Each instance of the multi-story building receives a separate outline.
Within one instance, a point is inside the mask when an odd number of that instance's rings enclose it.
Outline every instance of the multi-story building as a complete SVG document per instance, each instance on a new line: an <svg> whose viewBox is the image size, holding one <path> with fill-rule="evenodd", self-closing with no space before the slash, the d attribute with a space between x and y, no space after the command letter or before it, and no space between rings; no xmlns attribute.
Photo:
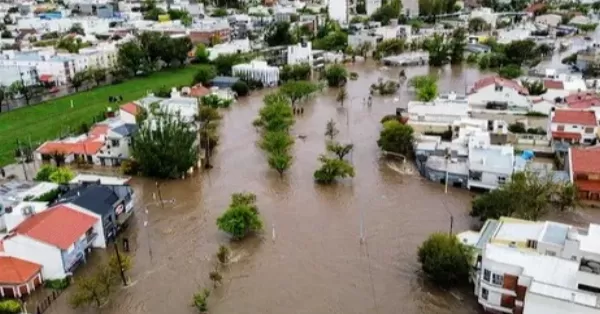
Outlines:
<svg viewBox="0 0 600 314"><path fill-rule="evenodd" d="M166 22L160 23L144 21L138 21L135 26L140 32L147 31L159 32L172 35L187 35L194 44L201 43L207 44L211 43L211 40L218 38L220 42L228 42L230 39L232 30L227 19L209 18L205 19L199 20L189 27L186 27L178 23L172 22Z"/></svg>
<svg viewBox="0 0 600 314"><path fill-rule="evenodd" d="M501 313L550 314L569 313L596 314L600 313L600 236L600 225L590 224L587 229L581 229L568 225L549 221L545 222L534 222L508 218L502 218L498 220L488 220L480 232L467 231L459 234L458 238L465 244L473 247L476 253L475 272L473 276L474 292L484 309L490 312Z"/></svg>
<svg viewBox="0 0 600 314"><path fill-rule="evenodd" d="M6 51L2 51L2 55L0 57L0 67L4 66L26 68L35 68L39 77L45 77L45 80L55 82L58 84L67 84L75 73L75 65L74 58L70 56L63 56L55 55L53 50L46 50L18 51L8 50Z"/></svg>
<svg viewBox="0 0 600 314"><path fill-rule="evenodd" d="M600 149L596 147L583 148L581 147L569 147L568 161L566 165L569 171L571 181L577 188L580 199L585 200L600 201Z"/></svg>
<svg viewBox="0 0 600 314"><path fill-rule="evenodd" d="M527 97L529 93L525 87L514 81L494 76L490 76L476 82L468 96L469 103L473 106L481 106L487 109L508 110L526 112L531 108L531 102Z"/></svg>
<svg viewBox="0 0 600 314"><path fill-rule="evenodd" d="M465 96L454 93L440 96L432 102L427 103L416 101L409 101L407 110L408 116L408 123L412 125L444 131L456 121L466 119L469 117L469 105Z"/></svg>
<svg viewBox="0 0 600 314"><path fill-rule="evenodd" d="M595 111L591 110L555 109L551 111L548 127L548 134L551 134L551 138L555 149L565 152L569 145L574 144L585 144L589 145L596 142L598 131L598 120Z"/></svg>
<svg viewBox="0 0 600 314"><path fill-rule="evenodd" d="M0 85L9 86L13 83L17 81L21 81L26 86L36 85L39 81L39 77L36 68L32 66L24 66L4 65L0 65Z"/></svg>
<svg viewBox="0 0 600 314"><path fill-rule="evenodd" d="M47 18L33 17L31 18L25 18L17 20L17 30L23 30L32 29L38 31L38 33L53 32L63 33L69 31L71 27L77 24L81 26L86 35L100 34L104 34L108 33L111 19L105 19L93 17L77 18L53 18L49 19Z"/></svg>

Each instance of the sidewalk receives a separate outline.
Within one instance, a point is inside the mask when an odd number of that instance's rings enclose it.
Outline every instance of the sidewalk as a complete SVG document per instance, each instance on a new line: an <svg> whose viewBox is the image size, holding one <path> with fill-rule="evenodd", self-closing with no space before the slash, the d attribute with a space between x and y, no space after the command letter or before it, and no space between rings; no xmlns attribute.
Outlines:
<svg viewBox="0 0 600 314"><path fill-rule="evenodd" d="M6 176L5 178L0 177L0 182L4 180L8 180L8 179L13 177L20 180L32 180L35 176L39 169L40 165L37 161L36 163L26 163L24 168L22 164L12 164L4 166L3 168L5 172Z"/></svg>

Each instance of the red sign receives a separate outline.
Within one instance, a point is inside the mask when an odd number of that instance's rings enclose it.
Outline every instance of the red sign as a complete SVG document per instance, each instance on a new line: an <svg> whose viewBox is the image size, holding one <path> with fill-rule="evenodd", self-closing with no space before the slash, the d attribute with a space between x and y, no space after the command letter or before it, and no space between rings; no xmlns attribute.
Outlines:
<svg viewBox="0 0 600 314"><path fill-rule="evenodd" d="M116 215L120 215L124 210L124 206L122 203L118 205L115 209L115 213Z"/></svg>

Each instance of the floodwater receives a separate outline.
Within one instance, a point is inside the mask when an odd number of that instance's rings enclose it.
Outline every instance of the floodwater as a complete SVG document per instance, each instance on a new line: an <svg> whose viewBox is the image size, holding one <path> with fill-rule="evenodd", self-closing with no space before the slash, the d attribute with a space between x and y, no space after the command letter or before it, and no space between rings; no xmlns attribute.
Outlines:
<svg viewBox="0 0 600 314"><path fill-rule="evenodd" d="M427 283L422 277L416 255L419 244L432 232L448 232L452 214L455 232L470 228L472 222L468 215L471 194L466 190L452 189L445 196L442 185L426 181L416 174L405 174L401 164L380 158L376 142L379 133L381 116L395 112L395 108L413 98L404 85L396 97L374 97L372 108L365 106L361 100L368 95L369 86L380 77L397 78L399 69L382 70L373 64L356 64L348 67L361 75L357 81L350 81L348 87L349 99L342 109L335 101L336 90L328 90L304 103L304 115L298 117L292 132L294 136L305 135L305 140L297 139L293 148L294 164L283 178L268 168L264 153L255 145L259 133L251 126L262 104L262 97L267 91L256 93L223 111L220 145L212 161L215 168L184 180L163 182L160 191L163 199L175 199L174 204L148 207L148 227L143 227L146 216L141 204L153 204L153 194L157 192L154 181L135 178L133 185L137 192L138 208L128 233L134 257L134 267L129 273L134 285L117 291L101 310L71 310L66 305L68 296L62 295L47 313L68 314L74 313L135 314L196 313L191 304L192 295L202 288L212 286L207 274L215 268L214 255L220 244L230 244L234 262L223 271L223 284L215 289L209 299L209 311L214 314L257 313L396 313L411 314L434 313L481 313L470 291L443 291ZM356 177L331 186L316 186L311 175L318 166L317 157L325 151L324 127L329 119L335 119L340 130L338 141L353 142L355 149L350 158L356 169ZM259 236L231 244L227 236L216 228L215 219L227 208L232 192L255 192L264 222L264 232ZM445 68L436 72L440 78L440 91L463 90L481 76L477 69ZM407 68L407 76L427 74L427 68ZM78 274L89 272L95 262L89 262ZM365 241L360 244L362 216Z"/></svg>

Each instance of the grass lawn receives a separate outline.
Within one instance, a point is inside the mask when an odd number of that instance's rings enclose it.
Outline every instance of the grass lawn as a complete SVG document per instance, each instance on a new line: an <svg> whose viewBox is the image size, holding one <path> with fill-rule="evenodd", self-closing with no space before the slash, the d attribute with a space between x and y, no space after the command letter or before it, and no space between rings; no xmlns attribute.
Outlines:
<svg viewBox="0 0 600 314"><path fill-rule="evenodd" d="M23 107L9 112L0 114L0 167L15 162L14 153L17 146L17 138L26 143L30 138L32 143L41 142L59 137L62 132L66 132L69 127L73 130L77 129L82 123L92 124L92 119L103 112L110 106L116 111L121 104L142 98L149 91L165 86L169 87L190 84L196 71L197 67L192 65L185 68L155 73L147 77L131 79L117 85L108 85L96 88L92 90L78 93L27 107ZM123 96L123 103L108 104L108 96Z"/></svg>

